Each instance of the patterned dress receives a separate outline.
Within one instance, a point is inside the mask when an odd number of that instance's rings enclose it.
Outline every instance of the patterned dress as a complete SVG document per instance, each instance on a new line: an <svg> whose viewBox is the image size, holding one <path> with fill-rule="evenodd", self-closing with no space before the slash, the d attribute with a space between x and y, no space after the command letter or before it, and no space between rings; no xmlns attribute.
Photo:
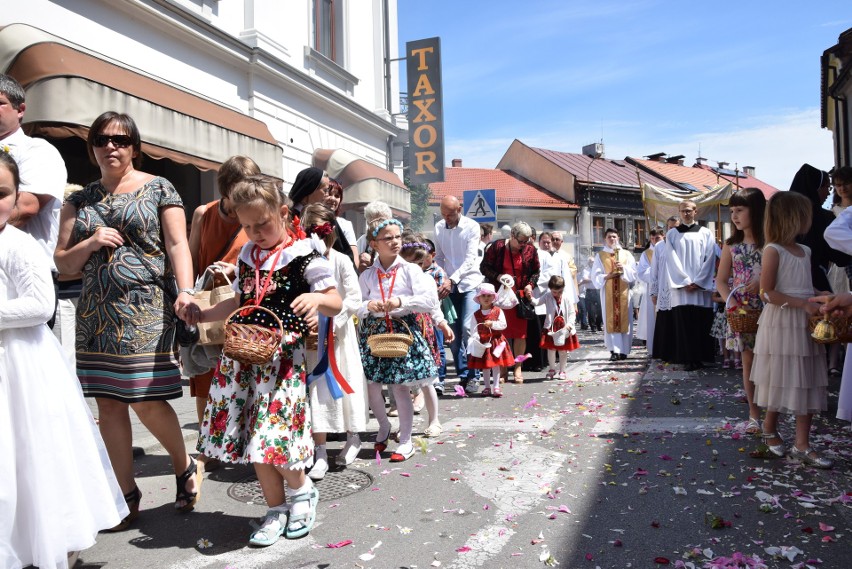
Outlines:
<svg viewBox="0 0 852 569"><path fill-rule="evenodd" d="M124 244L116 249L104 247L93 253L83 267L83 284L76 316L77 371L85 396L104 397L128 403L178 398L182 395L181 378L176 358L175 335L177 320L173 310L177 289L162 237L160 215L162 209L171 206L183 207L181 199L171 183L162 178L154 178L136 191L112 196L98 180L68 197L68 202L77 208L77 216L72 231L73 242L79 242L92 236L97 229L105 226L117 229L124 238Z"/></svg>
<svg viewBox="0 0 852 569"><path fill-rule="evenodd" d="M753 278L759 277L762 257L762 251L754 244L739 243L731 246L733 288L750 283ZM740 352L754 349L756 334L741 334L733 332L728 325L727 329L726 348ZM760 299L758 294L747 292L743 289L739 289L734 294L729 305L729 309L735 303L739 306L746 305L750 308L758 310L763 309L763 303Z"/></svg>
<svg viewBox="0 0 852 569"><path fill-rule="evenodd" d="M283 250L280 258L274 267L268 257L261 267L260 277L263 282L272 272L267 291L260 305L274 312L281 320L285 332L283 341L270 361L261 365L244 365L222 354L213 380L201 424L197 450L209 457L232 463L266 463L300 470L311 465L313 453L313 445L306 387L306 369L304 341L308 331L305 322L291 311L290 304L300 294L335 286L330 264L311 249L309 242L302 240ZM242 250L238 263L238 279L234 282L242 304L254 305L256 275L250 252L255 246L250 241ZM273 319L264 311L246 309L232 319L239 322L273 326Z"/></svg>

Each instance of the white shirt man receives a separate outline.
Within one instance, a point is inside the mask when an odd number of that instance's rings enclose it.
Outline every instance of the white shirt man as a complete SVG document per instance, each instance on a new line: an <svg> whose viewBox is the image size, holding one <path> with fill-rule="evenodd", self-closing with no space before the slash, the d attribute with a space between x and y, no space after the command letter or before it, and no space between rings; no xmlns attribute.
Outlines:
<svg viewBox="0 0 852 569"><path fill-rule="evenodd" d="M600 302L603 316L605 345L611 352L610 361L626 359L631 350L632 338L633 310L630 301L630 284L636 280L636 266L632 254L620 247L618 233L613 229L607 229L605 236L605 248L596 255L591 273L592 286L600 290Z"/></svg>
<svg viewBox="0 0 852 569"><path fill-rule="evenodd" d="M462 384L469 393L477 390L476 371L467 369L467 357L466 348L469 336L467 321L479 307L474 301L477 287L483 282L484 278L479 268L481 260L478 254L478 246L480 242L480 230L477 222L460 214L463 207L455 196L445 196L441 202L440 209L443 219L435 224L434 238L435 250L435 261L446 273L448 277L438 291L440 299L450 297L458 316L453 326L455 335L451 348L459 377Z"/></svg>
<svg viewBox="0 0 852 569"><path fill-rule="evenodd" d="M666 234L666 268L671 294L672 315L674 328L669 339L674 348L672 356L668 361L685 364L686 372L703 367L702 361L713 361L715 355L714 346L709 335L713 317L711 296L715 286L714 276L716 255L716 246L713 234L694 220L698 209L694 202L684 201L679 206L681 224Z"/></svg>
<svg viewBox="0 0 852 569"><path fill-rule="evenodd" d="M58 238L59 217L67 176L65 164L59 152L46 140L27 136L20 127L26 108L23 89L13 78L0 74L0 148L7 149L18 165L21 181L17 204L8 222L33 236L43 248L54 270L53 256Z"/></svg>

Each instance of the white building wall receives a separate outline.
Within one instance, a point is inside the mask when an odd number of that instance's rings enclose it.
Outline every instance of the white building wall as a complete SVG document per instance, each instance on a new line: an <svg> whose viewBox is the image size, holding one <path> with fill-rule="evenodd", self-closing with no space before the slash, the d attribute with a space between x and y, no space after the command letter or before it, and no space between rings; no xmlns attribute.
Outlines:
<svg viewBox="0 0 852 569"><path fill-rule="evenodd" d="M390 58L397 57L396 0L343 1L340 5L345 29L341 32L346 69L341 72L343 79L318 67L306 53L306 46L312 45L312 1L302 0L26 0L5 16L6 23L25 23L69 41L101 57L238 110L267 123L270 131L284 150L284 180L291 183L299 170L311 164L311 155L316 148L343 148L384 168L387 163L388 138L400 134L385 110L384 62L383 1L390 3ZM392 112L399 112L398 76L392 77ZM347 90L346 77L354 79ZM395 165L401 177L401 163Z"/></svg>

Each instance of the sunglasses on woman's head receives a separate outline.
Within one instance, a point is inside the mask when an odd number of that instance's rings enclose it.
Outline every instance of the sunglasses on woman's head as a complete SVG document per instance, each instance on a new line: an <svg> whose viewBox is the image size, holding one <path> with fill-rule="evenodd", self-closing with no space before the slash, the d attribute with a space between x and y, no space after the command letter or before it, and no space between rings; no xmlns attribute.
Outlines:
<svg viewBox="0 0 852 569"><path fill-rule="evenodd" d="M100 134L93 137L92 144L95 147L106 147L108 143L112 142L113 146L116 148L124 148L133 145L133 139L127 135L110 135Z"/></svg>

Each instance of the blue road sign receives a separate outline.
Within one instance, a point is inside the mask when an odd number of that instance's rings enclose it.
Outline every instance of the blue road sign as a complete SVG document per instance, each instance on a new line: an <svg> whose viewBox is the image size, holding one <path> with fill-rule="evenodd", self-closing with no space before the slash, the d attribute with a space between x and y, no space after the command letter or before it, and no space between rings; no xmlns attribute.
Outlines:
<svg viewBox="0 0 852 569"><path fill-rule="evenodd" d="M479 189L477 190L465 190L463 193L463 215L482 223L487 222L497 222L497 216L496 189Z"/></svg>

